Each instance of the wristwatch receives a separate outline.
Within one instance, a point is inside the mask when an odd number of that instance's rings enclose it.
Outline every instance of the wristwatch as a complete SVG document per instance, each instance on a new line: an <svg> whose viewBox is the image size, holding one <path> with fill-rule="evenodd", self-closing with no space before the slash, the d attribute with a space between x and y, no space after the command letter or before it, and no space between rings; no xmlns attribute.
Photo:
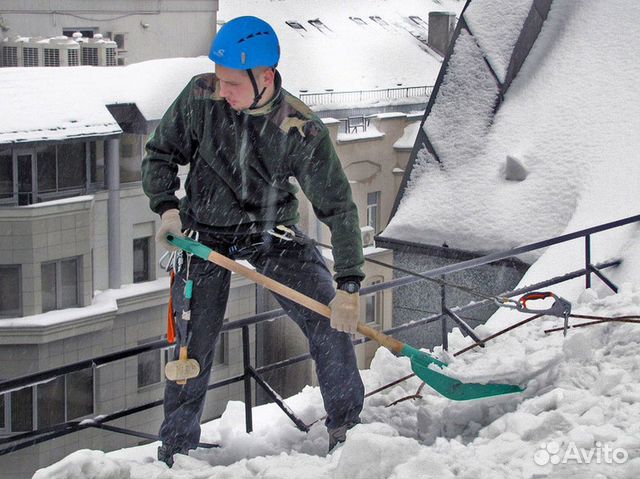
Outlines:
<svg viewBox="0 0 640 479"><path fill-rule="evenodd" d="M339 284L338 289L345 291L352 294L355 293L359 292L360 288L360 284L358 282L354 281L346 281L340 285Z"/></svg>

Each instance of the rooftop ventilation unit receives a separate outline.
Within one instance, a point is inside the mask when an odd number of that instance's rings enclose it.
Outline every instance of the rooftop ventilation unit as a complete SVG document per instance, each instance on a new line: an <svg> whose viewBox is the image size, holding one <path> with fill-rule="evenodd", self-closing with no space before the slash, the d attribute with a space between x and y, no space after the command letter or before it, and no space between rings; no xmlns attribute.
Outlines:
<svg viewBox="0 0 640 479"><path fill-rule="evenodd" d="M72 39L65 36L60 36L41 41L43 49L43 66L47 67L60 66L79 66L79 61L80 45Z"/></svg>
<svg viewBox="0 0 640 479"><path fill-rule="evenodd" d="M77 31L73 36L74 40L80 44L81 61L81 65L100 66L117 66L117 43L111 40L103 38L102 34L95 34L93 38L85 38Z"/></svg>
<svg viewBox="0 0 640 479"><path fill-rule="evenodd" d="M15 36L11 38L4 38L1 43L0 52L0 65L3 67L14 67L23 66L22 57L22 45L27 39L21 37Z"/></svg>
<svg viewBox="0 0 640 479"><path fill-rule="evenodd" d="M104 39L98 34L92 39L82 37L81 33L75 33L72 38L61 36L51 38L15 36L11 38L5 38L0 43L0 67L52 67L85 65L104 66L117 66L117 44L109 39Z"/></svg>

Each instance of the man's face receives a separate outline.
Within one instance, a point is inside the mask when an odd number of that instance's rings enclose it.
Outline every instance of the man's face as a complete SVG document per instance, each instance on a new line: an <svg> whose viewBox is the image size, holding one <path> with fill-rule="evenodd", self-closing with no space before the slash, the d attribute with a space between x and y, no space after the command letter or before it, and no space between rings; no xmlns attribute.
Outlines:
<svg viewBox="0 0 640 479"><path fill-rule="evenodd" d="M215 68L215 72L220 84L220 96L226 99L231 108L237 111L241 111L249 108L253 103L255 94L248 73L243 70L232 69L216 64ZM270 70L260 69L255 69L253 72L255 76L259 91L261 91L268 81L264 74Z"/></svg>

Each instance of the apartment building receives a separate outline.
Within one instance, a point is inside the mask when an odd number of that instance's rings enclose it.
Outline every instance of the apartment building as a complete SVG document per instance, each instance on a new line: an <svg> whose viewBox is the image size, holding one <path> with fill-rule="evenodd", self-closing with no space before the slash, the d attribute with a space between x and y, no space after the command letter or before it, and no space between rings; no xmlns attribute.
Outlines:
<svg viewBox="0 0 640 479"><path fill-rule="evenodd" d="M150 210L140 184L140 166L146 140L170 103L191 76L213 68L206 56L125 63L122 68L0 68L0 81L8 88L0 128L0 365L1 380L63 366L165 338L169 279L158 263L162 253L153 242L159 219ZM157 350L112 364L64 374L52 381L0 394L0 436L7 436L134 407L161 399L167 351ZM384 229L412 149L421 114L389 113L362 116L362 125L348 127L334 118L325 119L358 205L366 256L392 263L392 252L373 246L373 236ZM3 456L1 477L28 477L35 470L83 447L109 450L137 444L140 439L89 428ZM260 366L309 350L303 337L291 321L281 319L252 328L250 335L251 360ZM277 307L271 296L245 279L233 276L226 320L231 322ZM19 8L0 10L0 25L30 36L54 36L68 15L37 11L20 12ZM220 337L212 380L243 373L240 331L232 331ZM392 293L385 290L362 298L362 320L383 330L391 326ZM264 376L284 398L315 380L310 360L288 369L285 374ZM214 418L222 412L228 399L243 399L243 386L238 382L210 392L204 418ZM114 421L113 425L155 433L161 419L161 408L157 407ZM116 22L114 10L85 16L103 20L90 37L87 24L68 24L88 39L115 31L132 32ZM308 202L301 197L301 227L322 243L329 244L329 232L314 216ZM368 263L364 287L393 278L392 270ZM193 37L191 47L174 56L168 49L162 57L199 55L208 50L210 38ZM366 368L378 345L369 343L357 347L360 367ZM128 44L142 50L145 60L156 56L146 50L147 36L127 35ZM55 31L33 22L43 16L58 22ZM123 17L130 22L150 13L146 9L130 11ZM188 31L211 31L211 18ZM123 9L136 7L150 2L114 2ZM146 27L140 24L142 35L154 31L152 22ZM200 4L204 2L161 2L164 7L175 4ZM293 73L289 91L299 91ZM69 2L69 8L85 5L92 2ZM127 48L127 59L134 60L133 49ZM21 23L27 14L34 15L29 22ZM331 264L331 251L325 251L326 260ZM151 17L161 25L162 14ZM169 24L184 24L174 17ZM258 401L265 400L254 390Z"/></svg>

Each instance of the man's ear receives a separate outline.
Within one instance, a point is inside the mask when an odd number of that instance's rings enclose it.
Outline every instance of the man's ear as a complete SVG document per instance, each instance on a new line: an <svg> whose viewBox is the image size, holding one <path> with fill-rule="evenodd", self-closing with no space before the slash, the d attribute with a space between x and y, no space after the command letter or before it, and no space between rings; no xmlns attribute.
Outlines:
<svg viewBox="0 0 640 479"><path fill-rule="evenodd" d="M272 86L275 82L275 69L271 68L267 68L262 72L263 77L263 81L266 86Z"/></svg>

